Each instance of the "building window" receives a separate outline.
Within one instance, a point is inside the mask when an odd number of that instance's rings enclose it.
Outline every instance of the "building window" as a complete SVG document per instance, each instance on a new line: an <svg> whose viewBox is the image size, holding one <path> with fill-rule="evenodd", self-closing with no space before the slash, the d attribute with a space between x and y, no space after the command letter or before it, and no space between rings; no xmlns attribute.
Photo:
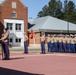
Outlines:
<svg viewBox="0 0 76 75"><path fill-rule="evenodd" d="M21 38L16 38L15 42L17 43L21 43Z"/></svg>
<svg viewBox="0 0 76 75"><path fill-rule="evenodd" d="M12 2L12 8L17 8L17 3L16 2Z"/></svg>
<svg viewBox="0 0 76 75"><path fill-rule="evenodd" d="M7 22L6 27L8 30L12 30L13 28L13 23L8 23Z"/></svg>
<svg viewBox="0 0 76 75"><path fill-rule="evenodd" d="M12 17L15 18L17 18L17 14L14 10L12 13Z"/></svg>
<svg viewBox="0 0 76 75"><path fill-rule="evenodd" d="M15 30L19 30L20 32L21 28L21 24L17 24L16 23Z"/></svg>
<svg viewBox="0 0 76 75"><path fill-rule="evenodd" d="M12 43L13 41L13 39L11 38L9 38L9 43Z"/></svg>

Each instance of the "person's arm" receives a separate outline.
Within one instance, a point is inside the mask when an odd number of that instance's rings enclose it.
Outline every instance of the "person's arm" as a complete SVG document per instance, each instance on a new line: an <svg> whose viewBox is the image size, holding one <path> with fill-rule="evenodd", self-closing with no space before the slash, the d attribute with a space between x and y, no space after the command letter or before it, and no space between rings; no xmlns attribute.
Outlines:
<svg viewBox="0 0 76 75"><path fill-rule="evenodd" d="M75 39L75 44L76 42L76 37Z"/></svg>
<svg viewBox="0 0 76 75"><path fill-rule="evenodd" d="M0 40L1 41L4 35L3 33Z"/></svg>
<svg viewBox="0 0 76 75"><path fill-rule="evenodd" d="M1 38L1 40L5 40L8 36L8 34L7 32L4 36L4 37Z"/></svg>
<svg viewBox="0 0 76 75"><path fill-rule="evenodd" d="M72 43L73 39L74 38L69 38L70 43Z"/></svg>
<svg viewBox="0 0 76 75"><path fill-rule="evenodd" d="M27 41L28 40L28 36L26 36Z"/></svg>
<svg viewBox="0 0 76 75"><path fill-rule="evenodd" d="M75 38L73 38L74 40L74 44L76 42Z"/></svg>

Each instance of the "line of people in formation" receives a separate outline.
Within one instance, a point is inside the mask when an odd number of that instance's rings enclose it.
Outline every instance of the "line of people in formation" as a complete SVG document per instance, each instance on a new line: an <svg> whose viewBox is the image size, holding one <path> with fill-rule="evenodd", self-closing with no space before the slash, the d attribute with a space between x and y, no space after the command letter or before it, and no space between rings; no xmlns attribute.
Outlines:
<svg viewBox="0 0 76 75"><path fill-rule="evenodd" d="M46 34L42 33L40 38L39 37L38 40L39 38L41 42L41 54L45 54L46 53L45 48L45 40L47 42L48 52L62 52L71 53L75 53L76 51L76 35L71 35L73 34L69 35L65 35L59 34L61 35L54 35L56 34L52 35L48 34L48 35L46 38L45 35ZM25 34L24 48L24 53L28 53L27 41L28 39L27 35ZM37 39L37 38L34 38L36 39Z"/></svg>
<svg viewBox="0 0 76 75"><path fill-rule="evenodd" d="M41 37L41 49L42 53L41 51L42 55L44 53L45 55L45 38L47 40L48 52L62 52L71 53L75 53L76 51L76 35L71 35L73 34L69 35L60 35L62 34L58 35L54 35L56 34L52 35L48 34L48 36L46 38L44 34L42 34Z"/></svg>
<svg viewBox="0 0 76 75"><path fill-rule="evenodd" d="M76 34L75 36L71 35L70 36L68 35L62 35L64 36L60 35L59 36L55 35L51 35L51 37L49 33L47 37L45 37L45 35L46 34L42 33L40 38L39 38L41 41L41 54L45 54L46 53L45 48L45 40L47 40L48 52L64 52L75 53L76 51ZM5 33L3 33L1 38L0 41L2 45L2 59L5 60L9 60L10 56L10 53L8 43L9 34L6 28L4 28L3 31ZM28 37L25 32L24 34L24 53L27 54L28 54L28 49L27 42L29 38Z"/></svg>

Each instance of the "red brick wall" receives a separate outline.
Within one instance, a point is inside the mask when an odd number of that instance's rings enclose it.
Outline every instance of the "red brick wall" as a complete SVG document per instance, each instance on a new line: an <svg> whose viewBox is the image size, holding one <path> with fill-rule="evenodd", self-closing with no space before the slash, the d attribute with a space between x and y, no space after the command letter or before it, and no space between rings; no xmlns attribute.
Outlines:
<svg viewBox="0 0 76 75"><path fill-rule="evenodd" d="M2 9L1 13L1 17L0 17L1 19L1 23L4 24L4 19L15 19L24 20L24 31L27 32L28 22L28 8L23 5L19 0L7 0L4 2L4 6L0 6L1 11ZM12 18L12 13L14 10L17 14L17 18ZM17 8L15 9L16 8L12 8L12 2L16 2L17 4Z"/></svg>
<svg viewBox="0 0 76 75"><path fill-rule="evenodd" d="M3 22L2 17L2 6L0 6L0 39L3 32L3 28L4 28L3 24L2 20Z"/></svg>
<svg viewBox="0 0 76 75"><path fill-rule="evenodd" d="M35 43L36 44L40 44L40 33L35 33L35 40L36 38ZM29 44L34 44L34 39L30 39L29 40ZM30 38L30 34L29 33L29 38Z"/></svg>

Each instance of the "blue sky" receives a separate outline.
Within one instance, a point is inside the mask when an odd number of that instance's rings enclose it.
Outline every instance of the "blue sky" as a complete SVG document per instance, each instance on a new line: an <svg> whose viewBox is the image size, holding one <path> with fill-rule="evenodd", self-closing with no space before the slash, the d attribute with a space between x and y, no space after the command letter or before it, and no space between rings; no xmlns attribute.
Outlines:
<svg viewBox="0 0 76 75"><path fill-rule="evenodd" d="M22 0L22 1L28 8L28 18L32 18L30 17L35 18L36 18L38 13L42 8L44 5L49 4L47 3L51 0ZM76 3L76 0L70 0L72 1ZM65 0L60 0L63 2Z"/></svg>

